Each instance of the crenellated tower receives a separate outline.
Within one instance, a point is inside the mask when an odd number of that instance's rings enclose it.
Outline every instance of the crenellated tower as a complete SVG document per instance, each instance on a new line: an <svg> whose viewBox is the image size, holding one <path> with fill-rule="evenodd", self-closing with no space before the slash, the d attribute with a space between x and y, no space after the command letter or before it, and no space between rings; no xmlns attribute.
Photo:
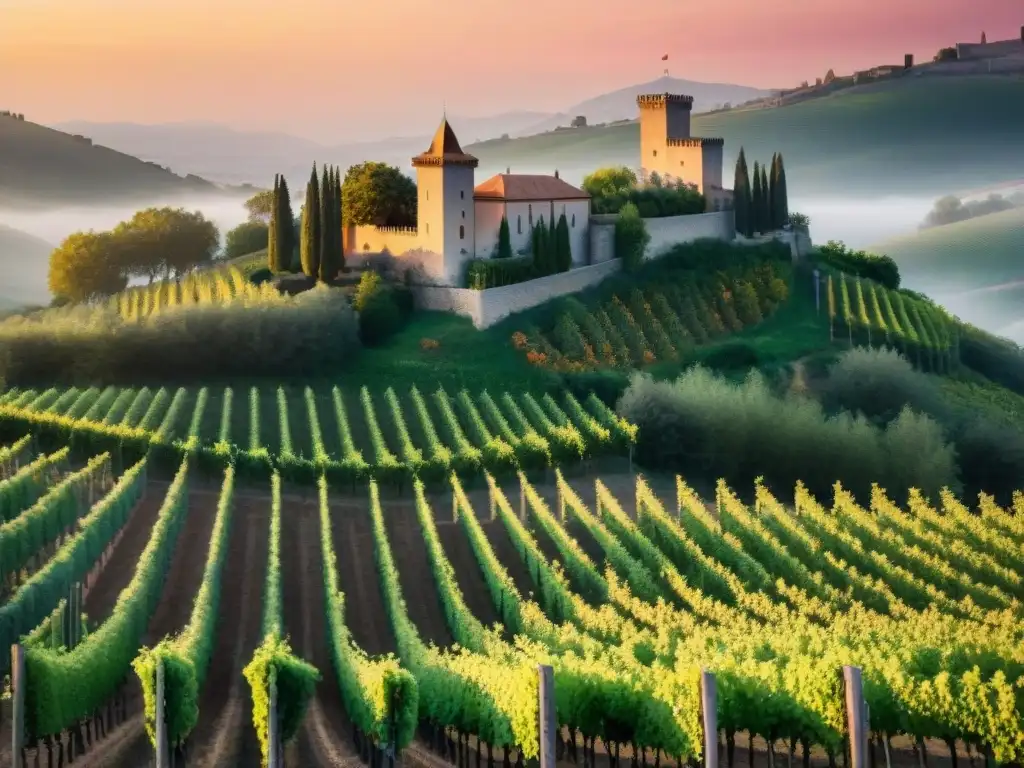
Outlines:
<svg viewBox="0 0 1024 768"><path fill-rule="evenodd" d="M717 210L730 205L731 196L723 187L723 161L724 139L691 137L691 115L694 97L678 94L662 93L641 95L636 98L640 114L640 132L641 174L646 180L653 171L667 181L681 181L693 184L707 197L708 210Z"/></svg>
<svg viewBox="0 0 1024 768"><path fill-rule="evenodd" d="M447 120L443 119L427 151L415 156L411 161L417 172L418 204L418 243L421 249L441 255L443 259L443 279L447 285L460 285L465 263L474 257L475 229L474 202L475 170L479 162L477 158L464 152Z"/></svg>

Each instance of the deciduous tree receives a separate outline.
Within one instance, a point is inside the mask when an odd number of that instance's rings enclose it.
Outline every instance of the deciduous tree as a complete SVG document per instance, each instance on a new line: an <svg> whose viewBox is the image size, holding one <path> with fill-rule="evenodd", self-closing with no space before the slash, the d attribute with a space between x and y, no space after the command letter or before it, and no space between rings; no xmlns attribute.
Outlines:
<svg viewBox="0 0 1024 768"><path fill-rule="evenodd" d="M229 231L226 236L225 253L225 258L234 258L256 252L265 248L269 249L273 241L270 236L271 228L265 223L261 221L246 221ZM271 265L272 271L280 271L280 268L276 269Z"/></svg>
<svg viewBox="0 0 1024 768"><path fill-rule="evenodd" d="M180 275L211 262L219 245L219 233L216 226L197 211L189 212L182 208L163 207L140 210L129 220L118 225L111 233L116 237L129 274L148 278L151 282L160 276Z"/></svg>
<svg viewBox="0 0 1024 768"><path fill-rule="evenodd" d="M274 209L274 190L261 190L251 197L243 204L248 212L250 220L269 223Z"/></svg>
<svg viewBox="0 0 1024 768"><path fill-rule="evenodd" d="M343 218L348 224L359 225L396 226L412 226L416 225L417 199L417 190L415 182L395 167L379 162L365 162L348 168L343 185Z"/></svg>
<svg viewBox="0 0 1024 768"><path fill-rule="evenodd" d="M50 291L56 297L75 302L80 302L111 295L125 288L128 283L118 243L112 233L78 232L67 237L50 255L48 281Z"/></svg>

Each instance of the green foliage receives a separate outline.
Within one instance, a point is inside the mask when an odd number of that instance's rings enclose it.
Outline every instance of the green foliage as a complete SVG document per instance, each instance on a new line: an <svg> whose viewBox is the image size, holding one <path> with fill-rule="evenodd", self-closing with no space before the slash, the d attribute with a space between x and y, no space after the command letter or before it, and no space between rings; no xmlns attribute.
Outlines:
<svg viewBox="0 0 1024 768"><path fill-rule="evenodd" d="M352 303L359 315L360 337L363 343L369 346L379 345L398 331L408 319L409 307L404 308L400 305L395 287L383 281L379 275L371 270L363 272Z"/></svg>
<svg viewBox="0 0 1024 768"><path fill-rule="evenodd" d="M754 228L752 192L750 178L744 148L741 146L736 165L734 179L734 199L735 225L738 233L748 237L752 236Z"/></svg>
<svg viewBox="0 0 1024 768"><path fill-rule="evenodd" d="M638 209L633 203L627 203L621 210L615 224L615 254L622 259L623 269L628 272L634 272L638 270L643 262L645 251L650 240L650 236Z"/></svg>
<svg viewBox="0 0 1024 768"><path fill-rule="evenodd" d="M511 245L509 224L506 216L503 215L501 221L499 228L498 241L496 248L495 258L502 259L511 258L513 254Z"/></svg>
<svg viewBox="0 0 1024 768"><path fill-rule="evenodd" d="M557 271L562 272L568 271L572 265L572 252L571 241L568 223L564 212L559 217L555 234L555 248Z"/></svg>
<svg viewBox="0 0 1024 768"><path fill-rule="evenodd" d="M73 302L82 302L116 293L126 287L127 280L121 256L113 235L109 232L99 233L90 232L70 234L50 256L48 282L49 289L54 296Z"/></svg>
<svg viewBox="0 0 1024 768"><path fill-rule="evenodd" d="M925 494L937 494L942 487L958 487L954 449L942 439L941 428L928 417L904 411L884 430L844 413L830 419L813 400L784 398L773 394L761 375L753 372L741 385L734 385L699 366L688 370L674 382L659 382L638 373L618 404L618 413L638 427L637 459L653 468L668 468L701 479L726 478L740 483L761 476L773 487L791 488L801 477L814 492L827 493L836 478L856 494L870 495L872 482L887 488L920 488ZM913 435L921 443L913 463L896 459ZM765 451L765 446L777 446L779 450Z"/></svg>
<svg viewBox="0 0 1024 768"><path fill-rule="evenodd" d="M303 273L314 278L318 277L321 252L320 190L315 163L310 178L307 184L305 204L302 213L301 237L300 242L300 259Z"/></svg>
<svg viewBox="0 0 1024 768"><path fill-rule="evenodd" d="M316 272L312 275L322 282L329 282L337 273L337 260L335 256L335 235L341 233L336 228L333 197L334 191L333 174L326 164L322 170L322 176L319 187L319 222L320 228L319 249L319 258Z"/></svg>
<svg viewBox="0 0 1024 768"><path fill-rule="evenodd" d="M550 251L548 243L548 231L541 220L534 225L531 235L531 250L534 268L534 272L539 276L545 276L550 274L554 271L553 266L550 261Z"/></svg>
<svg viewBox="0 0 1024 768"><path fill-rule="evenodd" d="M874 281L892 290L898 289L900 285L900 275L898 266L890 257L850 249L842 242L830 240L826 245L818 247L819 257L826 263L844 272Z"/></svg>
<svg viewBox="0 0 1024 768"><path fill-rule="evenodd" d="M624 166L602 168L584 177L581 187L591 195L592 212L596 214L618 214L626 204L636 205L644 218L651 218L701 213L705 211L705 199L693 185L682 183L666 183L656 176L647 184L639 185L635 172Z"/></svg>
<svg viewBox="0 0 1024 768"><path fill-rule="evenodd" d="M772 207L774 229L781 229L790 219L790 214L788 200L788 190L785 167L781 151L776 156L776 160L773 166L773 178Z"/></svg>
<svg viewBox="0 0 1024 768"><path fill-rule="evenodd" d="M417 210L417 190L415 182L395 167L379 162L364 162L350 167L346 173L342 187L343 195L343 219L347 225L369 225L403 227L415 226Z"/></svg>
<svg viewBox="0 0 1024 768"><path fill-rule="evenodd" d="M270 232L268 225L262 222L244 222L227 233L224 254L225 258L235 258L269 248Z"/></svg>
<svg viewBox="0 0 1024 768"><path fill-rule="evenodd" d="M153 648L142 648L132 665L140 680L144 693L146 729L155 747L156 680L157 664L164 666L165 715L169 744L175 746L183 744L198 721L199 709L198 704L215 644L222 575L229 547L234 489L234 467L229 467L225 472L202 581L195 598L189 622L178 636L163 640Z"/></svg>
<svg viewBox="0 0 1024 768"><path fill-rule="evenodd" d="M481 290L524 282L537 277L532 256L525 256L502 259L474 259L467 262L466 287L476 290Z"/></svg>
<svg viewBox="0 0 1024 768"><path fill-rule="evenodd" d="M268 729L272 688L276 688L277 713L282 746L296 735L306 709L314 694L320 674L316 668L294 655L287 641L283 639L283 601L280 554L281 518L280 476L275 472L271 479L271 509L269 550L263 602L263 616L262 627L265 638L242 673L251 687L253 703L253 724L260 742L265 765L269 752Z"/></svg>
<svg viewBox="0 0 1024 768"><path fill-rule="evenodd" d="M188 465L183 463L168 491L147 544L139 557L132 580L122 592L110 617L82 643L67 653L59 654L47 649L33 648L26 652L26 671L29 682L26 693L26 728L29 734L39 737L57 733L91 715L113 695L130 670L144 631L159 601L178 535L188 510L187 479Z"/></svg>

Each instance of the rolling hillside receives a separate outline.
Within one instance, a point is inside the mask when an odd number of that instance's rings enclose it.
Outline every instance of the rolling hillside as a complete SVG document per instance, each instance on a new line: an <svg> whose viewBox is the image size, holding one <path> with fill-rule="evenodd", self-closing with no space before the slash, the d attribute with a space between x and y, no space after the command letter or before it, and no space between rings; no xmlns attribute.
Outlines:
<svg viewBox="0 0 1024 768"><path fill-rule="evenodd" d="M768 159L775 150L784 153L792 196L816 194L835 196L894 194L941 194L951 189L971 188L1024 176L1024 157L1015 134L1024 122L1024 77L975 75L902 79L850 88L832 95L785 107L741 110L693 116L693 135L725 138L726 177L731 179L732 167L741 144L751 159ZM520 139L476 143L465 148L480 158L482 175L510 166L514 172L549 172L556 167L567 180L576 181L596 167L617 164L639 166L639 129L636 122L547 133Z"/></svg>
<svg viewBox="0 0 1024 768"><path fill-rule="evenodd" d="M41 125L8 117L0 118L0 208L51 208L67 205L81 205L133 200L149 197L179 195L224 195L225 190L201 178L191 176L183 177L159 166Z"/></svg>
<svg viewBox="0 0 1024 768"><path fill-rule="evenodd" d="M1024 339L1024 207L920 231L914 234L885 241L874 246L870 250L887 254L898 262L905 286L926 293L961 318L978 326L1020 342Z"/></svg>

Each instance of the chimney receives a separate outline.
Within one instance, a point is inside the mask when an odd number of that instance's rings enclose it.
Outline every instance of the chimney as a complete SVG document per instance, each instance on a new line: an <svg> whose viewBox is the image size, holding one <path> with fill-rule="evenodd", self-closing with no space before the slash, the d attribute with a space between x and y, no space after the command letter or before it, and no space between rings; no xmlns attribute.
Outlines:
<svg viewBox="0 0 1024 768"><path fill-rule="evenodd" d="M904 67L905 69L909 69L913 67L914 58L913 54L905 54Z"/></svg>
<svg viewBox="0 0 1024 768"><path fill-rule="evenodd" d="M506 168L506 175L510 175L511 171L510 170L510 166Z"/></svg>
<svg viewBox="0 0 1024 768"><path fill-rule="evenodd" d="M554 177L557 179L559 179L559 172L556 168L554 172Z"/></svg>

